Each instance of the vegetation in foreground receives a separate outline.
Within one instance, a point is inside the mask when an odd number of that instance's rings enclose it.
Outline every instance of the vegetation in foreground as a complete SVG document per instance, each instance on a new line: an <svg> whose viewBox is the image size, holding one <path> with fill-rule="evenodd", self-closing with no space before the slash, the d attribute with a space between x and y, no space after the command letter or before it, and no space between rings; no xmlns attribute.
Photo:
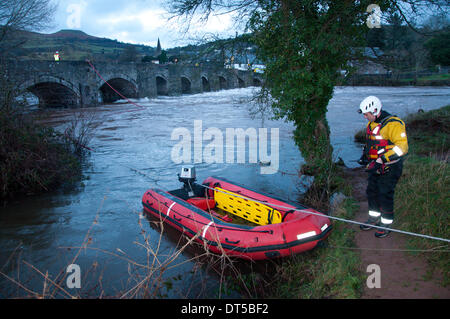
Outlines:
<svg viewBox="0 0 450 319"><path fill-rule="evenodd" d="M26 195L37 194L54 190L60 186L77 180L81 175L81 161L80 154L76 155L73 151L73 142L63 135L50 128L37 125L20 113L4 107L0 112L0 194L0 201L4 201L20 195Z"/></svg>
<svg viewBox="0 0 450 319"><path fill-rule="evenodd" d="M450 169L448 164L450 144L449 138L450 128L450 104L442 108L424 113L414 114L406 119L407 130L410 146L410 154L405 162L403 175L397 186L395 209L398 223L397 227L404 230L444 238L450 238L450 199L448 195L450 191ZM450 283L450 260L447 252L422 253L430 265L430 278L434 272L441 272L443 280L442 284L447 287ZM408 237L408 248L423 250L444 250L450 247L446 245L442 242L414 237Z"/></svg>
<svg viewBox="0 0 450 319"><path fill-rule="evenodd" d="M333 230L324 247L319 247L311 251L286 259L277 266L275 279L277 278L272 287L270 297L277 298L290 298L309 299L326 298L341 299L348 298L352 299L360 297L364 281L363 274L360 270L360 261L357 251L348 248L355 247L354 239L355 231L342 222L335 222L333 225ZM335 216L347 219L353 219L358 207L355 201L347 198L335 212Z"/></svg>

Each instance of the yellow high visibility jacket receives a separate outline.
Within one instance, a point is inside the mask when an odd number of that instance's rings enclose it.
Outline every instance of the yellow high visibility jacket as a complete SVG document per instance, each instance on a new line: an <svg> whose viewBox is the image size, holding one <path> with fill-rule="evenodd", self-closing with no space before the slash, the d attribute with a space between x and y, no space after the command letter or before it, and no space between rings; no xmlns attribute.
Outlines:
<svg viewBox="0 0 450 319"><path fill-rule="evenodd" d="M383 162L388 164L404 156L408 153L408 142L406 132L406 125L401 119L396 116L393 116L383 110L380 117L373 121L368 123L366 129L366 155L369 160L376 160L377 158L381 158Z"/></svg>

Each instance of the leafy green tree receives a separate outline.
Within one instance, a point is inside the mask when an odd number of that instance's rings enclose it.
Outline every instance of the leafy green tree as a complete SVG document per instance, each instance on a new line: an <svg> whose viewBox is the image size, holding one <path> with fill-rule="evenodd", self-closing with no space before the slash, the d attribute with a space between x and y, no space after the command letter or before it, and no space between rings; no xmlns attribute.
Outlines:
<svg viewBox="0 0 450 319"><path fill-rule="evenodd" d="M141 61L147 63L151 62L156 59L152 56L147 55L143 57Z"/></svg>
<svg viewBox="0 0 450 319"><path fill-rule="evenodd" d="M164 50L162 50L160 55L158 56L159 62L160 64L164 64L168 62L167 52Z"/></svg>
<svg viewBox="0 0 450 319"><path fill-rule="evenodd" d="M446 31L436 35L430 39L425 43L425 47L429 50L431 60L434 64L438 64L444 66L450 66L450 31Z"/></svg>
<svg viewBox="0 0 450 319"><path fill-rule="evenodd" d="M381 27L383 28L375 28L369 29L366 38L368 48L369 47L373 47L371 48L377 47L383 50L385 46L385 28Z"/></svg>
<svg viewBox="0 0 450 319"><path fill-rule="evenodd" d="M272 108L276 118L282 118L295 123L294 140L306 162L302 172L315 176L314 186L318 189L329 189L329 179L334 168L332 157L333 149L330 143L330 130L326 117L328 101L332 98L334 87L339 77L339 69L348 69L347 64L354 52L352 48L361 46L367 27L365 23L365 10L370 2L337 1L266 1L260 10L254 13L249 23L250 29L254 34L256 45L259 49L258 55L266 66L265 74L267 79L263 90L267 90L273 100Z"/></svg>
<svg viewBox="0 0 450 319"><path fill-rule="evenodd" d="M332 0L261 0L257 1L239 0L171 0L173 13L193 18L199 11L203 13L202 19L207 18L213 11L226 12L235 11L239 13L239 18L248 18L247 27L253 35L253 42L258 48L257 56L266 65L265 74L266 79L260 96L270 99L272 110L276 118L293 122L295 126L294 139L306 162L302 172L315 176L313 188L323 190L318 200L328 200L334 166L332 157L333 151L330 141L330 130L326 116L328 103L332 96L341 69L349 69L348 63L361 51L354 48L365 46L366 34L369 28L366 23L369 13L365 11L373 1L357 0L336 1ZM411 5L420 2L415 0L395 1L376 1L382 12L400 10L399 2L407 2Z"/></svg>

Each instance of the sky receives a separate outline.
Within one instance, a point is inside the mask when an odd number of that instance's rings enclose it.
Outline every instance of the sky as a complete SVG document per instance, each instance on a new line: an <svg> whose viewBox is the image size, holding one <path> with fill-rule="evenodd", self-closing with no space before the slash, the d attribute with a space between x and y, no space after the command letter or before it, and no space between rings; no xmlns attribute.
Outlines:
<svg viewBox="0 0 450 319"><path fill-rule="evenodd" d="M171 16L166 8L168 0L52 0L58 5L53 24L45 33L52 33L64 29L71 29L80 30L92 36L103 37L117 40L125 43L142 44L156 47L159 36L163 49L190 44L195 44L206 35L210 41L215 37L228 38L234 36L238 30L234 22L232 14L212 15L206 23L191 23L189 32L185 32L187 24L177 18L169 19ZM423 18L428 18L426 13Z"/></svg>
<svg viewBox="0 0 450 319"><path fill-rule="evenodd" d="M166 8L167 0L54 0L58 5L53 24L45 33L52 33L64 29L71 29L80 30L92 36L103 37L117 40L123 42L137 44L143 44L155 47L159 36L162 48L164 49L191 44L208 34L219 35L223 37L234 36L236 32L231 14L210 17L206 23L193 23L186 34L186 24L178 19L169 19L170 15Z"/></svg>

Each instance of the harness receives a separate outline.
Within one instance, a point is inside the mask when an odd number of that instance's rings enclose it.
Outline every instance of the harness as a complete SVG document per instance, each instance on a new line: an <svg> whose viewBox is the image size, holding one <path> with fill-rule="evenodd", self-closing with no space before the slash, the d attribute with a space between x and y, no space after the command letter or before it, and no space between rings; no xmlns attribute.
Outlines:
<svg viewBox="0 0 450 319"><path fill-rule="evenodd" d="M366 134L366 155L369 160L375 160L395 146L390 140L384 138L380 133L381 131L388 123L396 121L402 123L396 116L389 115L385 118L372 129L371 128L371 124L367 125Z"/></svg>

